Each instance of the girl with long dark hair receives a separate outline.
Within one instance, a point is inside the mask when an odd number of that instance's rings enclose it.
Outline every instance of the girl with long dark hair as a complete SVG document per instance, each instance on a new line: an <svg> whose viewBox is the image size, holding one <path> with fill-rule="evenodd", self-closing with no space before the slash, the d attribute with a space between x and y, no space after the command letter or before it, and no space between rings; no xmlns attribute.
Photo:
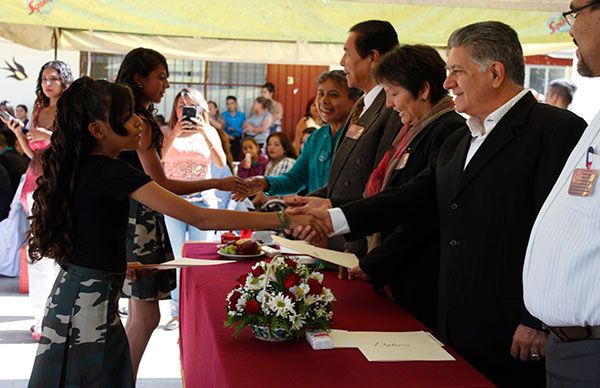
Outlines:
<svg viewBox="0 0 600 388"><path fill-rule="evenodd" d="M136 151L124 152L120 157L148 175L161 186L180 195L195 193L214 188L230 192L235 189L246 190L246 184L240 179L236 177L217 179L203 179L186 181L170 179L166 176L161 161L161 148L163 144L163 134L154 117L154 104L160 103L169 85L168 79L169 71L165 57L152 49L144 48L136 48L126 55L119 69L116 82L128 86L133 92L135 104L134 112L141 118L143 128L141 145ZM170 298L170 293L175 287L175 271L161 271L138 282L125 281L124 293L129 297L129 313L126 329L130 343L134 376L136 375L140 360L153 331L158 325L160 318L158 300ZM127 243L128 261L137 261L148 264L171 260L173 256L163 216L139 203L131 201ZM218 150L222 147L217 140L213 142L207 142L209 148ZM202 120L199 125L209 127L208 123ZM223 166L225 159L220 159L218 166Z"/></svg>
<svg viewBox="0 0 600 388"><path fill-rule="evenodd" d="M58 101L55 131L49 148L44 154L43 175L35 192L31 231L28 236L28 243L33 262L44 256L54 259L62 268L50 294L44 317L42 335L29 385L35 387L93 386L102 387L132 387L134 383L129 347L123 327L117 313L117 306L126 271L126 233L129 211L129 198L201 229L270 229L310 223L323 234L325 230L309 216L287 218L284 214L235 212L199 208L163 188L142 172L117 157L122 150L139 148L142 139L143 122L134 112L134 100L128 87L101 80L95 81L87 76L75 81Z"/></svg>

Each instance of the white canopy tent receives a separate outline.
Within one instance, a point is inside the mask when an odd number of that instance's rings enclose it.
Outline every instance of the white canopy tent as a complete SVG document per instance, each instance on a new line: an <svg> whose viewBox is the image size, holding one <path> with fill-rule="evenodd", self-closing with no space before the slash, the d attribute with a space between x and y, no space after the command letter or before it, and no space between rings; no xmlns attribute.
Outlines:
<svg viewBox="0 0 600 388"><path fill-rule="evenodd" d="M449 34L456 28L476 21L497 20L510 24L517 30L527 55L546 53L573 47L566 26L559 13L569 7L564 0L408 0L404 1L382 0L357 0L353 1L331 0L237 0L222 2L193 1L103 0L9 0L4 2L0 20L0 36L28 47L45 50L53 48L69 50L115 53L124 53L135 47L144 46L153 48L172 58L195 58L204 60L267 63L328 65L337 63L349 27L358 22L370 19L388 20L395 26L402 43L424 43L443 48Z"/></svg>

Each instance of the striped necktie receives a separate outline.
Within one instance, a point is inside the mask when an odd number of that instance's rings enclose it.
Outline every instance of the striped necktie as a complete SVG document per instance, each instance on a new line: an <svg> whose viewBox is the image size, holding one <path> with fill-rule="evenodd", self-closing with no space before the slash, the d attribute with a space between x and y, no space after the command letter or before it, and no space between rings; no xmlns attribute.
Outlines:
<svg viewBox="0 0 600 388"><path fill-rule="evenodd" d="M354 110L351 118L350 125L355 124L358 120L360 116L363 111L365 103L364 102L364 96L363 96L356 102Z"/></svg>

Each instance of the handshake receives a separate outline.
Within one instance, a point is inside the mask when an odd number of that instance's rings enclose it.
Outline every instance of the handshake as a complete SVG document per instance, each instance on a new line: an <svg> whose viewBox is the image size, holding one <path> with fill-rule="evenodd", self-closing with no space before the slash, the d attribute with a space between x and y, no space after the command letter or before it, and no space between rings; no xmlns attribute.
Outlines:
<svg viewBox="0 0 600 388"><path fill-rule="evenodd" d="M332 222L328 211L326 210L332 207L331 201L325 198L313 197L305 197L294 195L284 197L284 202L288 207L285 212L288 217L290 229L286 230L288 234L311 243L316 243L325 242L327 236L333 232ZM225 189L225 187L220 189L232 192L232 198L237 201L241 201L248 197L262 192L268 190L269 186L265 177L261 176L256 176L244 179L237 177L224 178L231 180Z"/></svg>
<svg viewBox="0 0 600 388"><path fill-rule="evenodd" d="M314 197L304 197L296 195L291 195L284 198L284 202L288 207L285 212L289 220L289 229L286 229L286 233L317 246L326 247L327 236L333 233L333 226L331 217L328 209L332 208L332 204L330 200L326 198ZM231 190L233 199L239 201L243 200L247 197L269 189L269 185L265 177L261 176L257 176L244 179L234 177L239 181L235 186L239 188ZM356 279L369 280L369 278L362 270L359 265L357 267L347 270L341 266L338 274L341 279Z"/></svg>

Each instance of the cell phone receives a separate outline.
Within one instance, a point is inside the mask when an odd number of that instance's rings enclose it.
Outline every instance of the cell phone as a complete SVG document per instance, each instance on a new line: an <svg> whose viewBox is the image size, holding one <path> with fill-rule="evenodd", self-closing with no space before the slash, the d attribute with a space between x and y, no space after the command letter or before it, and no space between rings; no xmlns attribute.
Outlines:
<svg viewBox="0 0 600 388"><path fill-rule="evenodd" d="M0 114L5 120L9 122L12 120L16 120L18 124L22 127L24 127L24 125L22 121L14 117L9 113L6 111L1 111Z"/></svg>
<svg viewBox="0 0 600 388"><path fill-rule="evenodd" d="M196 118L197 116L197 112L196 107L192 106L183 106L182 111L182 120L191 122L191 118Z"/></svg>
<svg viewBox="0 0 600 388"><path fill-rule="evenodd" d="M0 115L6 120L9 121L15 118L6 111L0 111Z"/></svg>

